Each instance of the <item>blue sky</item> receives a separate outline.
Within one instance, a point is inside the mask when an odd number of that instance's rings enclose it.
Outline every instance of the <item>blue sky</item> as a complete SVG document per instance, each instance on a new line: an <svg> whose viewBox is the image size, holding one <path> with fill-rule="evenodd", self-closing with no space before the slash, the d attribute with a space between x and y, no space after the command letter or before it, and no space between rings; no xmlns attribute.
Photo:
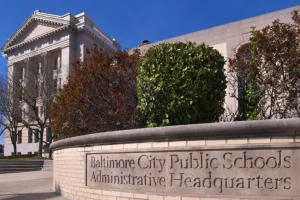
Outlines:
<svg viewBox="0 0 300 200"><path fill-rule="evenodd" d="M0 34L0 47L4 44L33 12L38 9L43 12L61 15L68 13L77 14L81 12L86 12L102 30L119 41L123 47L131 48L136 46L146 39L153 42L208 28L274 11L294 6L299 5L299 0L243 0L226 0L228 1L218 0L203 1L197 0L95 0L87 0L83 1L75 0L50 0L52 1L30 0L23 1L15 0L1 1L0 6L1 29ZM6 74L6 61L1 55L0 62L0 76Z"/></svg>
<svg viewBox="0 0 300 200"><path fill-rule="evenodd" d="M207 1L195 0L96 0L50 0L46 1L38 0L28 0L24 1L18 0L12 0L8 1L1 1L0 6L0 15L1 21L0 28L0 47L6 42L22 24L35 10L39 10L43 12L60 15L68 13L77 14L83 12L87 13L102 30L119 41L123 48L131 48L136 46L146 39L153 42L173 37L243 19L299 5L299 0L211 0ZM1 55L0 62L0 76L5 75L7 70L6 65L6 61Z"/></svg>

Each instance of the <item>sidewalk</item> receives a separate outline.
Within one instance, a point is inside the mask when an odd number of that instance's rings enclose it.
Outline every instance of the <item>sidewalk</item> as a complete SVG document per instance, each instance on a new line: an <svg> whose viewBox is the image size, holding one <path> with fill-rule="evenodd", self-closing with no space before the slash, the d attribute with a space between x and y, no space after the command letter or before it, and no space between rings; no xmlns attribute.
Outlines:
<svg viewBox="0 0 300 200"><path fill-rule="evenodd" d="M13 173L9 174L0 174L0 200L58 200L67 200L67 198L62 197L58 195L52 191L52 176L53 172L45 171L36 171L32 172Z"/></svg>

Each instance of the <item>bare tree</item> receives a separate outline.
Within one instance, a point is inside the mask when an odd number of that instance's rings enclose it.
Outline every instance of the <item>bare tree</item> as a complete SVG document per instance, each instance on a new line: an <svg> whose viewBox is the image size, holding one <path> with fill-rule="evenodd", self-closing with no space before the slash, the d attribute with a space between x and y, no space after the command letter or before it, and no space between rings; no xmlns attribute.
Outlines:
<svg viewBox="0 0 300 200"><path fill-rule="evenodd" d="M9 134L14 150L13 156L16 157L17 153L17 147L16 142L17 144L18 131L17 133L18 124L21 120L19 115L15 112L15 107L14 109L12 94L10 89L9 91L8 82L4 79L0 79L0 135L4 135L4 133Z"/></svg>
<svg viewBox="0 0 300 200"><path fill-rule="evenodd" d="M22 66L18 66L19 70L15 72L9 78L8 90L13 92L12 99L14 99L14 103L15 113L18 113L21 124L28 129L33 130L33 134L37 137L39 141L39 145L38 156L41 157L42 156L43 144L50 145L52 141L53 137L50 131L44 139L44 133L49 126L50 118L49 111L52 105L57 89L57 67L54 71L52 64L48 63L47 54L42 55L28 58Z"/></svg>

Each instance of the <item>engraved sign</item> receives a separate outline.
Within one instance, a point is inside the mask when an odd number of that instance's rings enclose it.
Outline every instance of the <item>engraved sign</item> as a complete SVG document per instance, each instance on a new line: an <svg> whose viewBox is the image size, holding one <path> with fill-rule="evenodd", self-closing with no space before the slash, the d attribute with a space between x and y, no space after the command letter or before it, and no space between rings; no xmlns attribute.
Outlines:
<svg viewBox="0 0 300 200"><path fill-rule="evenodd" d="M224 196L233 195L243 196L298 197L300 192L300 165L299 161L300 151L297 149L263 149L257 150L253 149L239 150L185 150L150 152L86 153L86 184L88 187L95 188L130 191L139 191L143 192L169 194L179 194L215 196Z"/></svg>

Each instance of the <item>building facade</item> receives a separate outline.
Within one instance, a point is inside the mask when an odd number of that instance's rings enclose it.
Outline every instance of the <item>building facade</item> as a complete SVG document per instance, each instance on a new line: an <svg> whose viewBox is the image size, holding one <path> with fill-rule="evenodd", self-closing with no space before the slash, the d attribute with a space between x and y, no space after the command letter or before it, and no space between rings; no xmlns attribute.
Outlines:
<svg viewBox="0 0 300 200"><path fill-rule="evenodd" d="M273 22L278 19L282 22L287 23L292 23L292 17L291 13L295 10L300 10L300 6L296 6L290 8L278 11L239 21L218 26L204 30L199 31L176 37L172 38L149 44L147 44L148 40L145 45L140 45L139 48L143 53L152 46L163 43L184 42L190 41L199 44L204 43L213 47L219 51L226 59L233 57L239 47L246 43L248 43L251 35L251 27L256 27L257 31L269 25ZM224 107L234 112L236 112L238 108L238 104L237 100L229 95L233 92L228 85L226 92L225 103ZM227 64L225 64L224 68L227 74L229 69Z"/></svg>
<svg viewBox="0 0 300 200"><path fill-rule="evenodd" d="M35 88L35 85L39 86L47 84L49 91L45 91L45 86L37 87L37 91L31 92L28 94L19 94L28 98L32 98L38 110L34 110L27 102L23 102L14 95L12 105L17 109L14 111L19 113L21 118L28 120L36 111L41 118L46 114L42 111L45 106L45 102L51 98L56 94L57 90L67 83L69 76L73 73L72 62L76 60L83 60L89 53L86 49L98 48L101 51L106 51L110 53L121 50L120 44L114 39L105 34L85 13L81 13L75 16L69 13L62 16L54 15L35 11L5 44L2 48L3 55L8 61L8 76L9 84L13 85L12 89L22 91L23 87L30 88ZM25 128L20 123L17 139L17 150L18 154L33 154L38 152L38 139L34 133L35 130ZM5 156L10 156L13 152L13 146L8 132L5 141ZM49 141L50 128L48 126L44 132L44 139Z"/></svg>

